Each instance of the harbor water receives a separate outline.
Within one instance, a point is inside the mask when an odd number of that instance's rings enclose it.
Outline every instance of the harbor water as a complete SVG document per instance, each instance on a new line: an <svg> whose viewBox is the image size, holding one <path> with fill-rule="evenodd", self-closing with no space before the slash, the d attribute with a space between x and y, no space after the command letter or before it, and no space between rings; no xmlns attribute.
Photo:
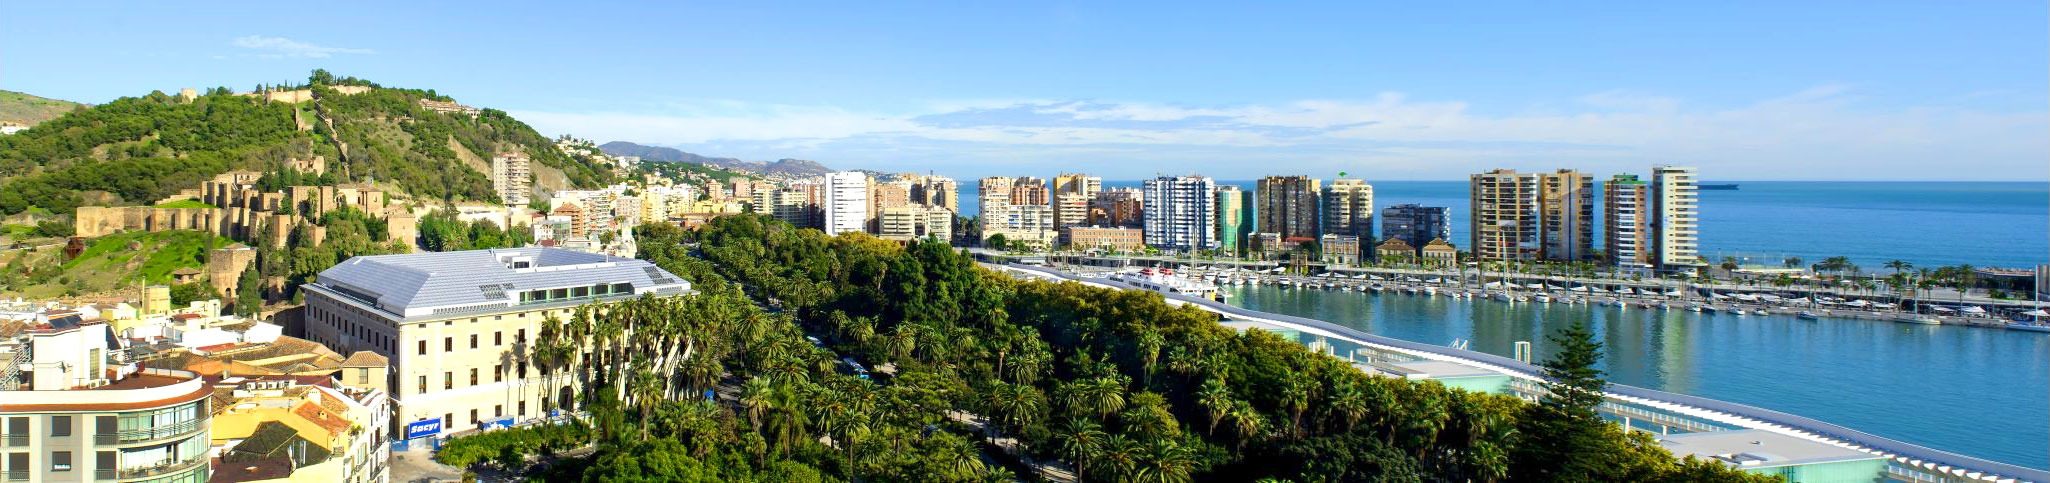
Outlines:
<svg viewBox="0 0 2050 483"><path fill-rule="evenodd" d="M1512 357L1516 341L1532 341L1537 362L1551 354L1552 346L1544 336L1577 320L1588 320L1604 346L1602 368L1612 382L1718 399L1792 413L1923 446L2036 468L2050 468L2050 464L2050 335L2004 329L1921 325L1842 319L1801 320L1793 316L1735 315L1589 305L1514 303L1386 293L1382 294L1240 285L1225 287L1230 303L1247 309L1321 319L1388 337L1441 345L1467 341L1471 350Z"/></svg>

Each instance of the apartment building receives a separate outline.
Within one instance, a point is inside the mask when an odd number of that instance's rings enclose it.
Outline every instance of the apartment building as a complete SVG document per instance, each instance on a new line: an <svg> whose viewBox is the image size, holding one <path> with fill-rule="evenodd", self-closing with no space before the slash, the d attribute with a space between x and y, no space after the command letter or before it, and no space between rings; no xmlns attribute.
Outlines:
<svg viewBox="0 0 2050 483"><path fill-rule="evenodd" d="M496 154L493 158L491 166L493 187L505 206L524 206L530 202L532 191L532 173L530 167L531 161L525 153L520 151L513 151Z"/></svg>
<svg viewBox="0 0 2050 483"><path fill-rule="evenodd" d="M1562 169L1555 172L1539 174L1539 204L1541 215L1541 258L1556 261L1578 261L1588 259L1592 256L1593 239L1596 228L1594 221L1594 190L1592 177L1577 171Z"/></svg>
<svg viewBox="0 0 2050 483"><path fill-rule="evenodd" d="M1143 223L1144 191L1138 188L1112 188L1099 192L1090 202L1088 212L1087 224L1094 226L1138 227Z"/></svg>
<svg viewBox="0 0 2050 483"><path fill-rule="evenodd" d="M1374 202L1372 186L1364 180L1354 179L1336 179L1322 191L1323 233L1350 236L1364 240L1372 240L1374 236L1373 224L1374 220Z"/></svg>
<svg viewBox="0 0 2050 483"><path fill-rule="evenodd" d="M1652 269L1655 262L1651 243L1652 229L1650 186L1635 175L1618 174L1605 182L1603 192L1604 203L1603 208L1604 227L1603 248L1609 262L1620 268L1631 269Z"/></svg>
<svg viewBox="0 0 2050 483"><path fill-rule="evenodd" d="M317 281L301 285L305 295L304 323L308 338L341 352L372 351L390 361L388 387L395 402L393 434L440 434L477 428L491 421L510 422L543 417L550 408L572 407L582 389L575 381L550 377L530 368L525 352L548 318L568 319L574 306L646 296L669 297L690 293L690 283L643 260L548 248L521 248L353 257L318 274Z"/></svg>
<svg viewBox="0 0 2050 483"><path fill-rule="evenodd" d="M0 468L8 481L60 482L123 481L205 482L213 471L209 457L212 389L196 372L145 368L131 362L107 322L83 320L76 312L54 312L27 322L0 322L0 332L12 334L0 346L0 412Z"/></svg>
<svg viewBox="0 0 2050 483"><path fill-rule="evenodd" d="M1229 254L1244 254L1249 247L1251 234L1254 227L1253 200L1250 193L1235 186L1226 185L1216 187L1216 210L1217 234L1219 249Z"/></svg>
<svg viewBox="0 0 2050 483"><path fill-rule="evenodd" d="M1145 244L1166 251L1187 251L1214 250L1219 247L1216 230L1216 184L1211 178L1191 175L1187 176L1162 176L1144 182L1142 216Z"/></svg>
<svg viewBox="0 0 2050 483"><path fill-rule="evenodd" d="M846 171L826 174L823 189L824 200L821 204L823 214L822 229L828 236L846 232L865 232L868 219L868 209L871 202L869 195L869 180L866 174L855 171Z"/></svg>
<svg viewBox="0 0 2050 483"><path fill-rule="evenodd" d="M1652 222L1653 243L1657 270L1661 272L1673 272L1699 269L1706 265L1699 253L1698 226L1698 182L1696 169L1692 167L1672 166L1657 166L1653 168L1651 193L1652 209L1656 216Z"/></svg>
<svg viewBox="0 0 2050 483"><path fill-rule="evenodd" d="M1410 203L1389 206L1381 211L1380 223L1381 229L1380 238L1384 240L1391 239L1401 239L1406 245L1419 249L1434 239L1450 240L1449 207L1430 207Z"/></svg>
<svg viewBox="0 0 2050 483"><path fill-rule="evenodd" d="M1269 176L1259 180L1255 194L1258 200L1256 211L1258 222L1257 232L1278 233L1284 238L1303 237L1314 238L1319 236L1319 200L1321 189L1321 181L1307 176Z"/></svg>
<svg viewBox="0 0 2050 483"><path fill-rule="evenodd" d="M1498 169L1470 176L1470 250L1481 261L1536 260L1540 252L1539 228L1538 174L1517 172L1513 170Z"/></svg>
<svg viewBox="0 0 2050 483"><path fill-rule="evenodd" d="M953 234L952 230L953 212L944 208L913 205L883 208L879 213L877 236L882 239L904 241L921 239L930 237L942 241L951 241Z"/></svg>
<svg viewBox="0 0 2050 483"><path fill-rule="evenodd" d="M1057 229L1073 226L1087 226L1090 203L1102 189L1101 178L1082 174L1064 173L1053 178L1052 203L1054 205Z"/></svg>

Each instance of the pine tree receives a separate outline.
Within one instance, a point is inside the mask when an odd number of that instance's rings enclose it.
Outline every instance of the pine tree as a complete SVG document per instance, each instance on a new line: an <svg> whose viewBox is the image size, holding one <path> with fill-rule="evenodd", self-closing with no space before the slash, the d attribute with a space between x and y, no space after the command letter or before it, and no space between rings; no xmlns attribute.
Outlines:
<svg viewBox="0 0 2050 483"><path fill-rule="evenodd" d="M1604 420L1595 411L1604 400L1603 391L1607 385L1600 370L1593 367L1600 361L1602 345L1582 319L1547 338L1558 350L1541 364L1546 381L1542 385L1546 392L1524 421L1523 434L1532 439L1521 446L1517 471L1537 481L1597 481L1611 468L1609 460L1617 449Z"/></svg>

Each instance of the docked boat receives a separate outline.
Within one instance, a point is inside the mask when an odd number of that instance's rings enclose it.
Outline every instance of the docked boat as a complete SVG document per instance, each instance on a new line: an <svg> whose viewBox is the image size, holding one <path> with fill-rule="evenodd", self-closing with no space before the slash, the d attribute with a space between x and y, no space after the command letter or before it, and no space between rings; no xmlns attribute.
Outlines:
<svg viewBox="0 0 2050 483"><path fill-rule="evenodd" d="M2023 323L2009 324L2007 328L2015 330L2050 333L2050 325L2046 325Z"/></svg>
<svg viewBox="0 0 2050 483"><path fill-rule="evenodd" d="M1212 300L1223 301L1226 295L1216 285L1206 282L1176 275L1173 269L1158 269L1146 268L1135 272L1127 272L1112 274L1108 279L1144 289L1169 294L1184 295Z"/></svg>
<svg viewBox="0 0 2050 483"><path fill-rule="evenodd" d="M1903 314L1893 318L1897 322L1925 325L1940 325L1941 321L1938 317L1920 314Z"/></svg>
<svg viewBox="0 0 2050 483"><path fill-rule="evenodd" d="M1813 312L1809 311L1802 311L1797 314L1797 318L1803 320L1819 320L1819 316Z"/></svg>
<svg viewBox="0 0 2050 483"><path fill-rule="evenodd" d="M1548 295L1543 293L1539 293L1533 296L1533 297L1536 302L1543 303L1550 303L1553 299Z"/></svg>

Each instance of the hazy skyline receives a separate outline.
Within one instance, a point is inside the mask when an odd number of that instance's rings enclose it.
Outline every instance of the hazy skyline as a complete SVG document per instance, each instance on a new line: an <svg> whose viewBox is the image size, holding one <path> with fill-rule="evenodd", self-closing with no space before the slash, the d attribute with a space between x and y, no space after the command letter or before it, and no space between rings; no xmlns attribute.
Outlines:
<svg viewBox="0 0 2050 483"><path fill-rule="evenodd" d="M1492 167L1641 173L1660 163L1697 165L1706 179L2049 180L2049 15L2041 2L1964 4L1500 5L1454 9L1412 5L1336 5L1254 9L1238 6L1050 4L1027 7L815 4L782 8L605 4L596 5L496 4L492 7L370 2L287 15L274 2L200 8L113 8L0 1L0 88L92 103L159 90L302 80L313 67L400 87L431 88L467 104L506 110L545 133L670 146L710 156L813 159L835 168L935 171L960 177L1081 170L1116 180L1194 171L1227 180L1277 173L1392 179L1455 179Z"/></svg>

